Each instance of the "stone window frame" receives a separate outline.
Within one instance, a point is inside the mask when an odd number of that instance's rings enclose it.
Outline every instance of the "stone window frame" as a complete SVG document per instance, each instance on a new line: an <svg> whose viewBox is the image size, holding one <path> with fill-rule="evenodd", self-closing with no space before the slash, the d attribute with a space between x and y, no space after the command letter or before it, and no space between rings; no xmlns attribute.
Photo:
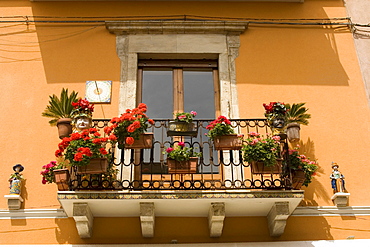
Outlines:
<svg viewBox="0 0 370 247"><path fill-rule="evenodd" d="M239 36L248 28L248 22L242 21L220 21L204 20L200 21L186 20L182 21L164 20L159 21L155 20L149 21L107 21L106 24L108 31L116 35L116 51L121 63L120 89L119 100L119 114L123 113L126 109L136 107L137 101L137 88L138 70L137 66L139 58L160 58L183 59L187 58L198 59L217 59L219 66L220 104L221 114L231 118L239 118L238 99L237 94L236 81L235 60L239 53L240 40Z"/></svg>

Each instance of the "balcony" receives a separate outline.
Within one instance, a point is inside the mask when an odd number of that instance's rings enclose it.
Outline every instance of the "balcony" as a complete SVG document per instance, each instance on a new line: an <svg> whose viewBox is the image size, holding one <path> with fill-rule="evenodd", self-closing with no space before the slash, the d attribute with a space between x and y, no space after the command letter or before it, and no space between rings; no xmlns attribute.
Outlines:
<svg viewBox="0 0 370 247"><path fill-rule="evenodd" d="M93 217L140 217L142 225L142 232L144 237L152 237L154 233L154 217L209 217L210 236L215 237L221 236L224 217L255 216L267 216L271 236L280 236L284 230L286 220L303 198L303 190L292 190L291 183L291 174L287 163L283 162L282 172L278 174L269 173L261 174L252 173L250 165L242 161L242 150L232 150L218 151L214 150L213 143L206 135L206 127L212 120L195 120L198 132L196 136L167 136L168 125L171 120L155 120L155 124L147 131L154 133L154 139L152 147L147 149L120 149L112 147L111 151L113 159L111 164L116 173L110 176L104 175L93 175L79 174L74 166L71 170L71 179L69 191L58 191L58 198L67 215L74 218L81 237L85 238L91 237L91 231ZM198 160L196 172L192 174L169 173L166 158L163 152L168 146L180 141L184 142L187 146L192 147L202 154ZM245 135L252 131L264 134L270 131L266 119L239 119L231 121L236 132ZM93 126L101 130L108 125L109 120L96 119ZM284 140L280 148L287 149L288 145ZM79 228L82 221L85 226Z"/></svg>

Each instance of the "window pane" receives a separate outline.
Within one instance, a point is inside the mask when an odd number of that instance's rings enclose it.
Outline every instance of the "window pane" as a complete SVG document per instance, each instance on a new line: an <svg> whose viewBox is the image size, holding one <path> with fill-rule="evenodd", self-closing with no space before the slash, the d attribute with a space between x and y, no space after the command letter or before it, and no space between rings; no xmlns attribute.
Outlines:
<svg viewBox="0 0 370 247"><path fill-rule="evenodd" d="M172 71L153 71L143 70L143 78L142 101L143 103L147 104L148 108L148 112L147 113L150 118L156 118L154 119L163 118L173 118L173 90L172 75Z"/></svg>
<svg viewBox="0 0 370 247"><path fill-rule="evenodd" d="M198 113L197 118L203 118L211 119L215 118L214 97L214 88L213 75L212 71L183 71L184 91L184 107L185 112L190 112L192 109Z"/></svg>
<svg viewBox="0 0 370 247"><path fill-rule="evenodd" d="M215 119L214 96L214 88L213 75L212 71L183 71L184 91L184 104L185 112L190 112L192 109L198 113L196 119ZM197 137L193 139L193 143L200 143L210 141L209 138L204 135L206 131L205 129L200 129ZM208 165L203 165L200 167L201 173L218 173L218 166L212 166ZM202 153L204 161L210 161L210 155L209 149L205 148ZM216 151L213 152L213 156L217 161L217 153Z"/></svg>

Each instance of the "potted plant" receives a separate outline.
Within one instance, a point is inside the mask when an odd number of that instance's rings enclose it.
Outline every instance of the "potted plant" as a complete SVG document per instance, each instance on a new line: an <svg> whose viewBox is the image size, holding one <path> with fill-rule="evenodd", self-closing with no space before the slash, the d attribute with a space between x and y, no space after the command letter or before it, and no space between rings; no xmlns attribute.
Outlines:
<svg viewBox="0 0 370 247"><path fill-rule="evenodd" d="M295 189L300 189L302 185L307 187L310 182L311 184L312 178L315 174L316 176L316 171L318 168L316 161L312 161L304 155L300 155L298 151L289 149L288 159L288 163L291 169L292 173L292 188Z"/></svg>
<svg viewBox="0 0 370 247"><path fill-rule="evenodd" d="M43 169L40 173L42 176L42 184L53 183L55 182L59 191L64 191L69 190L69 184L70 176L69 171L62 162L58 164L56 161L52 161L46 165L42 166L42 170Z"/></svg>
<svg viewBox="0 0 370 247"><path fill-rule="evenodd" d="M166 149L163 153L168 155L167 156L168 173L179 173L183 174L188 173L196 173L197 169L198 158L201 154L197 152L196 152L190 147L186 147L184 142L178 142L176 147L173 146Z"/></svg>
<svg viewBox="0 0 370 247"><path fill-rule="evenodd" d="M231 125L231 122L224 116L220 116L215 120L213 121L205 128L210 131L206 135L212 140L214 144L215 150L240 150L242 147L242 143L243 135L237 135Z"/></svg>
<svg viewBox="0 0 370 247"><path fill-rule="evenodd" d="M153 133L144 133L147 129L150 124L154 124L153 120L148 118L146 114L147 108L146 104L140 103L137 108L132 109L128 109L119 117L115 117L110 120L111 125L104 128L105 133L110 136L110 139L118 143L118 147L121 149L126 148L135 149L152 148Z"/></svg>
<svg viewBox="0 0 370 247"><path fill-rule="evenodd" d="M263 137L261 134L254 132L250 132L242 149L243 153L243 160L249 163L251 167L252 173L260 174L275 173L281 173L282 160L280 157L280 136L275 136L267 135L267 137Z"/></svg>
<svg viewBox="0 0 370 247"><path fill-rule="evenodd" d="M168 136L193 136L193 137L197 136L197 126L193 123L193 119L197 114L197 112L193 111L189 112L191 113L185 112L174 113L175 118L174 121L169 122L167 133Z"/></svg>
<svg viewBox="0 0 370 247"><path fill-rule="evenodd" d="M77 101L77 94L74 90L69 96L68 89L63 88L60 95L60 98L56 95L49 96L50 100L49 99L49 104L46 108L43 113L42 111L42 116L52 118L48 123L52 126L58 126L59 138L61 139L69 136L72 132L72 128L71 121L72 123L71 114L74 108L73 109L72 103Z"/></svg>
<svg viewBox="0 0 370 247"><path fill-rule="evenodd" d="M106 146L108 142L112 141L111 139L104 137L100 137L100 133L94 128L89 128L91 129L86 129L81 132L72 133L70 137L66 137L62 139L62 142L58 144L59 149L55 153L56 157L64 157L64 159L68 161L71 166L76 166L79 173L88 174L95 174L106 173L108 165L108 160L110 160L111 156L108 152Z"/></svg>
<svg viewBox="0 0 370 247"><path fill-rule="evenodd" d="M308 119L312 118L311 117L311 115L307 113L308 109L309 108L304 107L305 103L293 103L292 105L288 104L286 104L287 114L287 132L288 140L291 142L295 142L299 141L300 137L300 124L304 125L308 125Z"/></svg>
<svg viewBox="0 0 370 247"><path fill-rule="evenodd" d="M287 122L287 109L284 103L280 102L271 102L267 105L268 104L263 104L263 105L265 109L265 117L266 117L273 134L274 135L278 135L282 138L280 139L285 139L286 137L285 131Z"/></svg>

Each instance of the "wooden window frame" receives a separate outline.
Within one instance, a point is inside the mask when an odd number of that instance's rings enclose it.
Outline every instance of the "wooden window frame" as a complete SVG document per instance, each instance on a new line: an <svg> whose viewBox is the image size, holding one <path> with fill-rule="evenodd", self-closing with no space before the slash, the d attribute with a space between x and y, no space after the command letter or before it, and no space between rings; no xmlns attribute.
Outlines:
<svg viewBox="0 0 370 247"><path fill-rule="evenodd" d="M143 74L145 68L155 69L166 68L172 70L173 74L173 100L174 112L184 112L184 96L183 73L184 69L212 69L214 92L214 102L215 116L221 115L220 102L220 87L218 71L218 65L217 60L208 60L204 59L200 60L190 59L179 60L155 59L157 60L149 59L142 59L138 61L137 88L137 94L136 98L138 103L142 102Z"/></svg>

